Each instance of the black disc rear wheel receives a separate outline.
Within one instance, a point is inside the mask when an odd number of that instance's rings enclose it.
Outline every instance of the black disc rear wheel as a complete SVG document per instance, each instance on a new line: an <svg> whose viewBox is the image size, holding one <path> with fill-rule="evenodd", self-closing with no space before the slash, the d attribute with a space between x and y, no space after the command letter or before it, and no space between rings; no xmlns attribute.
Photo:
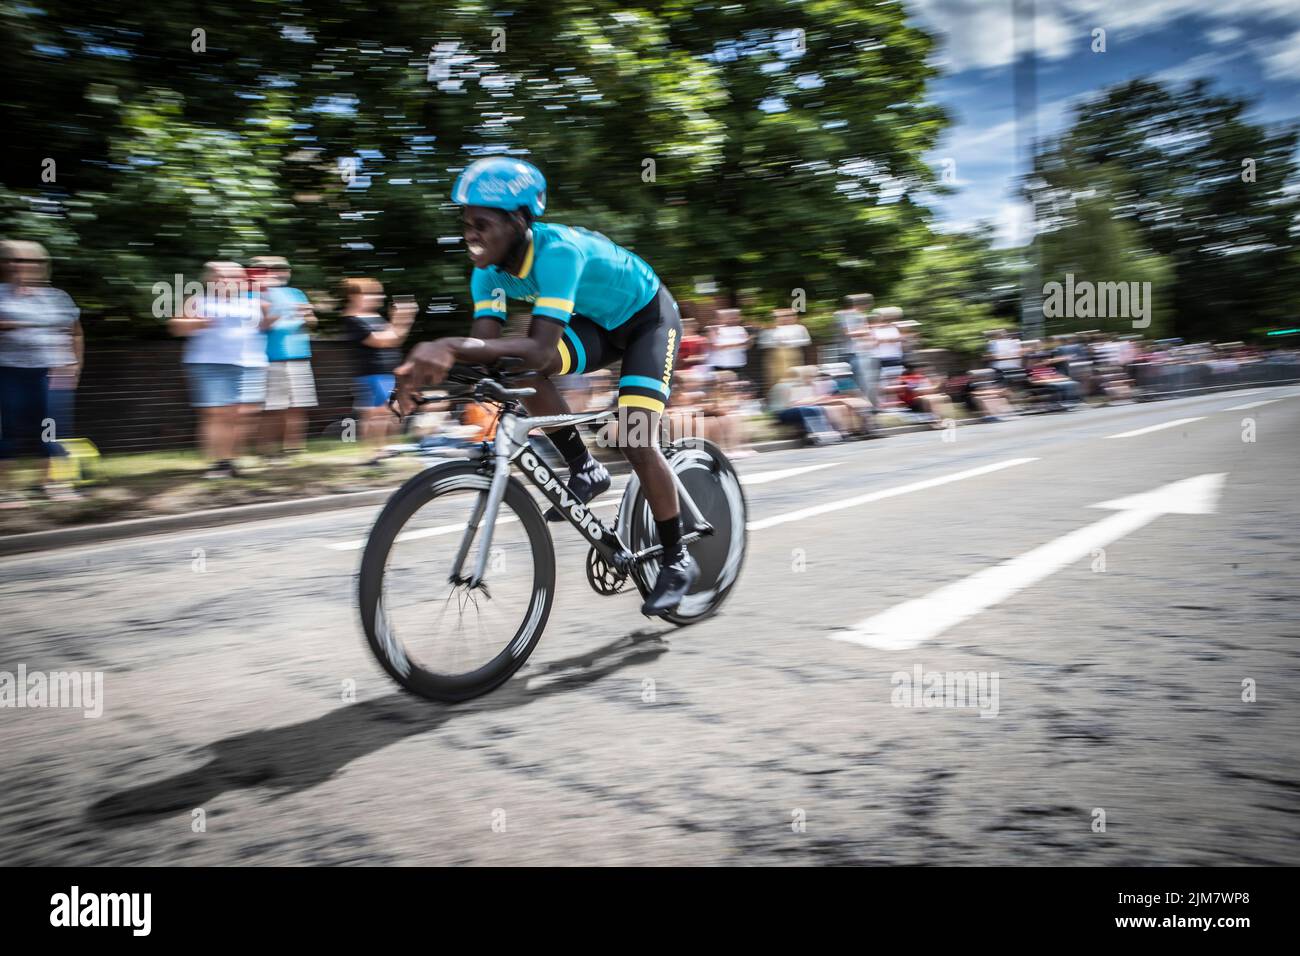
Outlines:
<svg viewBox="0 0 1300 956"><path fill-rule="evenodd" d="M700 568L699 580L675 610L660 616L678 625L688 625L705 619L717 612L736 583L743 565L747 544L747 506L739 477L731 463L717 445L704 439L688 438L677 442L665 449L670 465L705 519L714 528L713 533L690 544L688 549ZM638 492L633 501L627 526L630 547L636 552L659 543L654 517L643 494ZM632 572L639 589L644 596L652 589L660 568L660 561L653 559L642 563ZM689 512L684 506L681 511L684 532L691 530Z"/></svg>

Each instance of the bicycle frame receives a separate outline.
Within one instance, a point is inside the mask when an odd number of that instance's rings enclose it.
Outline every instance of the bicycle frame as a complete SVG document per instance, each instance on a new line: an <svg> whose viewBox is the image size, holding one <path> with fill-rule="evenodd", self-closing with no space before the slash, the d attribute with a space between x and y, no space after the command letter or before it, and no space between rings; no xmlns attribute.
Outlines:
<svg viewBox="0 0 1300 956"><path fill-rule="evenodd" d="M490 483L486 492L481 493L465 530L450 576L452 583L464 583L473 588L482 584L500 504L504 497L513 464L614 569L626 573L637 564L661 554L660 544L633 553L622 540L615 529L608 527L570 494L564 482L551 471L527 436L533 429L541 427L556 428L608 419L616 414L617 407L594 413L525 417L518 415L518 404L503 404L491 448L484 442L476 456L484 465L491 459ZM690 520L690 527L684 530L682 542L688 544L713 531L676 474L671 468L682 511ZM473 573L467 578L462 577L462 568L480 527L483 531Z"/></svg>

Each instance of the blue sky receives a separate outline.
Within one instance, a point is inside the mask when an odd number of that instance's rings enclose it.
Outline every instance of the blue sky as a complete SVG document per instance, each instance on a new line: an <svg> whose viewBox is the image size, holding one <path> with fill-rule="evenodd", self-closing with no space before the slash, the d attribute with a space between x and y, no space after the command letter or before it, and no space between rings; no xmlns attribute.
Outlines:
<svg viewBox="0 0 1300 956"><path fill-rule="evenodd" d="M1038 102L1039 136L1052 135L1068 123L1071 106L1105 87L1141 75L1180 81L1209 76L1218 90L1248 95L1258 101L1250 117L1268 123L1300 120L1300 0L1037 0ZM930 201L940 216L940 228L966 228L984 219L997 225L1000 244L1018 244L1023 214L1011 194L1016 165L1012 75L1013 41L1012 0L909 0L913 18L940 39L937 61L945 75L932 86L932 97L951 112L954 123L929 158L937 170L947 158L955 163L955 193ZM1093 29L1106 30L1106 53L1093 53Z"/></svg>

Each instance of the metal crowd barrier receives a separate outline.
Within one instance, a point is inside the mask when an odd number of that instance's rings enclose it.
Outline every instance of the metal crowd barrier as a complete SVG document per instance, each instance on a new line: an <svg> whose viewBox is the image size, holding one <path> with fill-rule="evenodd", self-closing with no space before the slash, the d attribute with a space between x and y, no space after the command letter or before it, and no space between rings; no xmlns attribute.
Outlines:
<svg viewBox="0 0 1300 956"><path fill-rule="evenodd" d="M1255 386L1288 384L1300 381L1300 355L1271 356L1262 362L1238 363L1218 360L1181 364L1163 364L1139 363L1129 366L1128 371L1141 398L1149 400Z"/></svg>

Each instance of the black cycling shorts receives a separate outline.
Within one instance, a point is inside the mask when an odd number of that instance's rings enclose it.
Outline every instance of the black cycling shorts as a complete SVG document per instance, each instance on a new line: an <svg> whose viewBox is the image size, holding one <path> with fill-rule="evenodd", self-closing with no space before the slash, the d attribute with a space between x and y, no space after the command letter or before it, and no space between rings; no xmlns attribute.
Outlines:
<svg viewBox="0 0 1300 956"><path fill-rule="evenodd" d="M604 368L620 359L622 363L618 392L618 406L637 407L662 412L671 389L671 381L682 334L682 326L677 303L661 282L657 292L650 302L617 328L608 330L580 314L573 314L564 330L558 347L561 360L560 374L580 374Z"/></svg>

